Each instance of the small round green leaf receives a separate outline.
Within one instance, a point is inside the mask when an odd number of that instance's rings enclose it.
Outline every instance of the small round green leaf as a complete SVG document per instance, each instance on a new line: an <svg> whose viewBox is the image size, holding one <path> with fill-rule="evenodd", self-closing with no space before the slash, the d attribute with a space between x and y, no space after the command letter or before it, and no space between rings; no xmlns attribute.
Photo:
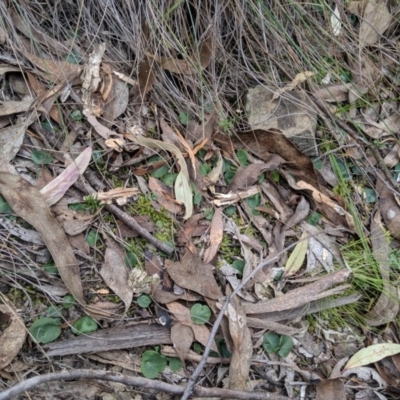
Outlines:
<svg viewBox="0 0 400 400"><path fill-rule="evenodd" d="M99 239L99 233L93 230L90 230L86 238L86 241L89 245L90 246L94 247Z"/></svg>
<svg viewBox="0 0 400 400"><path fill-rule="evenodd" d="M165 165L155 170L151 173L151 176L158 179L164 177L169 171L169 167Z"/></svg>
<svg viewBox="0 0 400 400"><path fill-rule="evenodd" d="M194 324L201 325L202 325L206 324L209 320L211 316L211 310L207 305L203 305L199 303L197 303L192 306L191 311L191 318Z"/></svg>
<svg viewBox="0 0 400 400"><path fill-rule="evenodd" d="M39 165L50 164L54 159L52 155L44 151L40 150L33 150L31 154L32 161L36 164Z"/></svg>
<svg viewBox="0 0 400 400"><path fill-rule="evenodd" d="M181 112L179 115L179 120L182 125L187 126L189 123L190 119L188 113L184 112Z"/></svg>
<svg viewBox="0 0 400 400"><path fill-rule="evenodd" d="M138 305L142 308L147 308L152 302L152 300L150 296L146 294L143 294L139 296L137 300Z"/></svg>
<svg viewBox="0 0 400 400"><path fill-rule="evenodd" d="M52 342L58 338L61 333L60 323L58 319L49 318L41 318L36 320L30 327L29 331L33 338L37 343L46 344Z"/></svg>
<svg viewBox="0 0 400 400"><path fill-rule="evenodd" d="M243 167L246 167L248 164L248 154L246 150L241 149L237 151L236 155L240 163Z"/></svg>
<svg viewBox="0 0 400 400"><path fill-rule="evenodd" d="M234 268L242 275L243 275L243 271L245 266L245 261L241 259L237 259L233 261L232 266Z"/></svg>
<svg viewBox="0 0 400 400"><path fill-rule="evenodd" d="M67 309L71 308L72 306L76 304L76 301L73 295L66 295L62 300L62 306Z"/></svg>
<svg viewBox="0 0 400 400"><path fill-rule="evenodd" d="M265 350L269 353L276 353L279 349L279 344L280 336L275 333L271 332L269 332L263 335L263 346Z"/></svg>
<svg viewBox="0 0 400 400"><path fill-rule="evenodd" d="M169 187L173 187L175 183L176 179L178 175L177 173L167 173L162 179L163 183L167 186Z"/></svg>
<svg viewBox="0 0 400 400"><path fill-rule="evenodd" d="M70 113L71 118L75 121L81 121L83 118L83 113L78 109L74 109L76 110L72 110L71 115Z"/></svg>
<svg viewBox="0 0 400 400"><path fill-rule="evenodd" d="M182 370L183 366L183 365L180 359L176 358L169 358L168 356L168 363L169 367L173 373L174 372L181 370Z"/></svg>
<svg viewBox="0 0 400 400"><path fill-rule="evenodd" d="M161 355L156 351L152 350L148 350L142 354L141 365L141 371L143 375L147 378L152 379L156 378L165 368L167 364L167 360L165 356Z"/></svg>
<svg viewBox="0 0 400 400"><path fill-rule="evenodd" d="M287 357L292 349L293 349L294 344L292 338L286 335L281 335L279 342L279 347L278 355L282 357L283 358Z"/></svg>
<svg viewBox="0 0 400 400"><path fill-rule="evenodd" d="M211 172L212 169L210 165L205 163L204 163L199 166L199 171L202 176L207 176L209 172Z"/></svg>
<svg viewBox="0 0 400 400"><path fill-rule="evenodd" d="M72 328L72 332L76 335L86 334L92 332L96 331L98 328L98 326L96 322L92 317L88 316L84 316L80 318L73 324Z"/></svg>
<svg viewBox="0 0 400 400"><path fill-rule="evenodd" d="M127 252L126 254L125 261L125 265L130 268L134 268L138 263L138 260L136 254L132 252Z"/></svg>

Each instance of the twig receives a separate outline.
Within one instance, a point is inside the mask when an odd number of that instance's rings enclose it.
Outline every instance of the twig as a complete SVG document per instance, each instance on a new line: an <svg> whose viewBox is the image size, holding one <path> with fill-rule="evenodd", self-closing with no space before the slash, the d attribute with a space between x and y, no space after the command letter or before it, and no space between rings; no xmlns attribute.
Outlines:
<svg viewBox="0 0 400 400"><path fill-rule="evenodd" d="M162 251L168 254L172 254L174 252L174 248L170 247L170 246L154 237L148 230L144 228L135 220L123 211L116 206L111 204L104 207L121 220L128 226L133 229L141 236L157 248ZM78 189L86 194L91 195L95 194L96 192L88 182L83 183L80 179L73 185Z"/></svg>
<svg viewBox="0 0 400 400"><path fill-rule="evenodd" d="M122 383L129 386L145 388L151 390L158 390L176 395L181 395L184 391L184 387L178 385L174 385L158 381L140 377L133 377L109 371L97 371L81 369L59 372L36 376L19 383L8 389L0 393L0 400L8 400L43 383L61 380L88 379L97 379ZM203 397L232 398L247 400L290 400L286 397L265 392L249 392L215 388L207 388L196 386L193 391L197 397Z"/></svg>

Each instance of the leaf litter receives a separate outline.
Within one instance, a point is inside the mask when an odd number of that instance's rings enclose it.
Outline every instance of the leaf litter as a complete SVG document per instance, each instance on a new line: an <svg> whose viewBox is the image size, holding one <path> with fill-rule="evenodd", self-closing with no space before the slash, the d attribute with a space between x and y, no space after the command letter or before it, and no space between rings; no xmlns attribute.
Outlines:
<svg viewBox="0 0 400 400"><path fill-rule="evenodd" d="M322 398L344 398L348 393L360 395L362 391L349 378L351 371L367 385L379 381L381 398L386 387L399 379L396 265L398 261L398 163L397 138L398 114L390 43L381 39L395 30L396 9L382 1L348 2L343 10L336 6L323 15L311 10L339 42L326 46L333 52L346 52L340 41L349 41L360 49L358 58L352 56L336 70L313 65L305 72L294 49L290 54L293 65L271 53L275 74L281 74L280 85L265 84L271 91L267 105L276 107L277 127L249 130L240 93L234 106L232 94L239 89L228 80L217 89L220 102L208 86L217 71L242 71L240 92L252 88L264 66L252 64L263 57L241 63L226 53L229 46L210 23L199 22L200 39L187 35L181 44L143 21L137 24L149 38L157 37L157 48L150 39L146 47L132 49L131 39L120 55L101 30L95 31L101 40L87 44L77 31L59 36L32 16L5 9L14 38L4 35L3 46L16 39L18 54L3 58L0 73L4 85L0 107L0 210L5 262L1 267L0 283L18 290L25 278L30 290L22 290L25 304L10 292L2 295L0 337L8 351L1 356L2 377L14 384L19 359L27 353L27 330L49 321L61 337L41 350L51 357L142 347L171 368L177 355L184 368L173 381L189 380L182 398L189 397L199 376L207 376L216 397L221 382L232 398L245 391L248 399L259 394L293 397L295 384L301 393ZM301 99L306 92L315 94L305 104L320 116L317 126L318 157L309 158L292 135L294 126L303 124L287 99ZM311 368L319 371L332 353L344 359L324 371L316 388L313 374L298 368L321 342L327 349L314 355ZM70 327L86 313L95 319L100 331L76 338ZM270 353L261 346L269 336L284 344L288 336L295 347ZM312 42L320 27L309 35L293 22L301 43ZM327 336L348 334L352 345L345 349ZM180 4L176 4L159 18L180 18ZM133 69L118 61L129 53L134 61ZM252 81L245 81L244 64L255 74ZM76 300L69 309L63 297L68 292ZM319 165L321 159L335 177L331 180ZM31 301L32 286L44 302ZM163 381L168 369L151 374ZM278 381L286 381L280 388L271 384L273 374ZM375 62L371 48L380 53L380 65ZM136 299L148 295L147 308ZM352 23L351 33L344 37L345 25ZM356 139L349 125L356 126L360 135ZM104 364L119 365L113 356ZM11 333L19 339L7 345ZM52 332L42 328L47 341ZM248 40L252 55L258 52ZM211 367L219 362L218 372Z"/></svg>

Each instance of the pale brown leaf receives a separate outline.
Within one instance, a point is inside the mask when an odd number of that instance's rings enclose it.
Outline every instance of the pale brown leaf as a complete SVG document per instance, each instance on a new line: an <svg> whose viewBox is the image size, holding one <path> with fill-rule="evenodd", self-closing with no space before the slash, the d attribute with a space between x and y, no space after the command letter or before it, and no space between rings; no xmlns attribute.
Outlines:
<svg viewBox="0 0 400 400"><path fill-rule="evenodd" d="M171 340L174 346L175 350L184 366L186 355L190 348L194 339L194 335L190 326L184 325L180 323L177 323L172 326L171 331Z"/></svg>
<svg viewBox="0 0 400 400"><path fill-rule="evenodd" d="M27 335L27 331L23 319L18 314L11 302L2 295L2 300L7 304L0 304L0 326L2 332L0 336L0 371L11 362L17 356L25 341Z"/></svg>
<svg viewBox="0 0 400 400"><path fill-rule="evenodd" d="M166 260L165 263L166 268L169 274L176 284L182 287L193 291L211 299L217 300L222 297L222 293L213 275L212 271L213 267L211 265L203 263L197 256L193 255L190 251L186 251L180 262L175 262L170 260Z"/></svg>
<svg viewBox="0 0 400 400"><path fill-rule="evenodd" d="M344 385L342 381L338 378L334 379L327 379L323 380L317 384L317 389L316 400L346 400L346 393Z"/></svg>
<svg viewBox="0 0 400 400"><path fill-rule="evenodd" d="M125 251L113 240L105 235L103 235L106 241L107 248L105 253L104 262L100 271L100 274L107 285L112 289L115 294L121 298L125 305L125 313L129 308L133 298L133 291L129 284L129 273L125 263Z"/></svg>
<svg viewBox="0 0 400 400"><path fill-rule="evenodd" d="M166 305L168 309L175 317L181 324L188 326L192 329L195 339L200 343L206 346L210 335L209 329L204 325L197 325L192 322L190 314L190 309L176 302L173 302ZM215 341L212 346L212 350L218 352Z"/></svg>
<svg viewBox="0 0 400 400"><path fill-rule="evenodd" d="M378 0L369 0L365 9L360 28L360 36L359 38L360 46L370 46L376 43L389 26L392 20L392 16L389 11L384 1Z"/></svg>
<svg viewBox="0 0 400 400"><path fill-rule="evenodd" d="M157 179L150 176L148 184L149 184L149 188L153 194L157 195L157 201L160 205L173 214L182 214L183 210L181 205L172 197L172 191L162 182Z"/></svg>
<svg viewBox="0 0 400 400"><path fill-rule="evenodd" d="M50 252L57 267L61 277L71 293L79 303L85 304L80 274L79 264L75 257L73 250L64 232L51 214L47 204L38 190L28 182L19 176L4 172L0 172L0 191L8 203L19 216L29 223L38 231Z"/></svg>
<svg viewBox="0 0 400 400"><path fill-rule="evenodd" d="M211 262L216 255L218 251L220 245L222 241L223 235L224 225L222 213L223 209L219 208L215 210L214 215L212 219L210 231L210 247L207 248L204 255L204 263L209 264L207 263Z"/></svg>

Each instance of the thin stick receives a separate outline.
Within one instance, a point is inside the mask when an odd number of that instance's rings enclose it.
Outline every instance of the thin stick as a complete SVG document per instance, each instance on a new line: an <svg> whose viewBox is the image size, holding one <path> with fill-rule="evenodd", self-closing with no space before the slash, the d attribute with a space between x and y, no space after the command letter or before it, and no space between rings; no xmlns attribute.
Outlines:
<svg viewBox="0 0 400 400"><path fill-rule="evenodd" d="M149 231L141 226L138 222L116 206L111 204L104 207L121 220L128 226L133 229L141 236L157 248L162 251L168 254L172 254L174 252L174 248L170 247L170 246L154 237ZM85 182L84 184L81 180L75 182L74 186L81 191L86 194L91 195L95 194L96 192L89 183Z"/></svg>
<svg viewBox="0 0 400 400"><path fill-rule="evenodd" d="M176 395L181 395L184 391L184 387L178 385L174 385L158 381L140 377L133 377L109 371L98 371L79 369L77 370L66 371L41 375L31 378L19 383L8 389L0 393L0 400L8 400L43 383L61 380L88 379L97 379L122 383L129 386L145 388L151 390L158 390ZM196 396L201 397L233 398L247 400L289 400L288 397L273 394L265 392L249 392L215 388L204 388L196 385L194 392Z"/></svg>

